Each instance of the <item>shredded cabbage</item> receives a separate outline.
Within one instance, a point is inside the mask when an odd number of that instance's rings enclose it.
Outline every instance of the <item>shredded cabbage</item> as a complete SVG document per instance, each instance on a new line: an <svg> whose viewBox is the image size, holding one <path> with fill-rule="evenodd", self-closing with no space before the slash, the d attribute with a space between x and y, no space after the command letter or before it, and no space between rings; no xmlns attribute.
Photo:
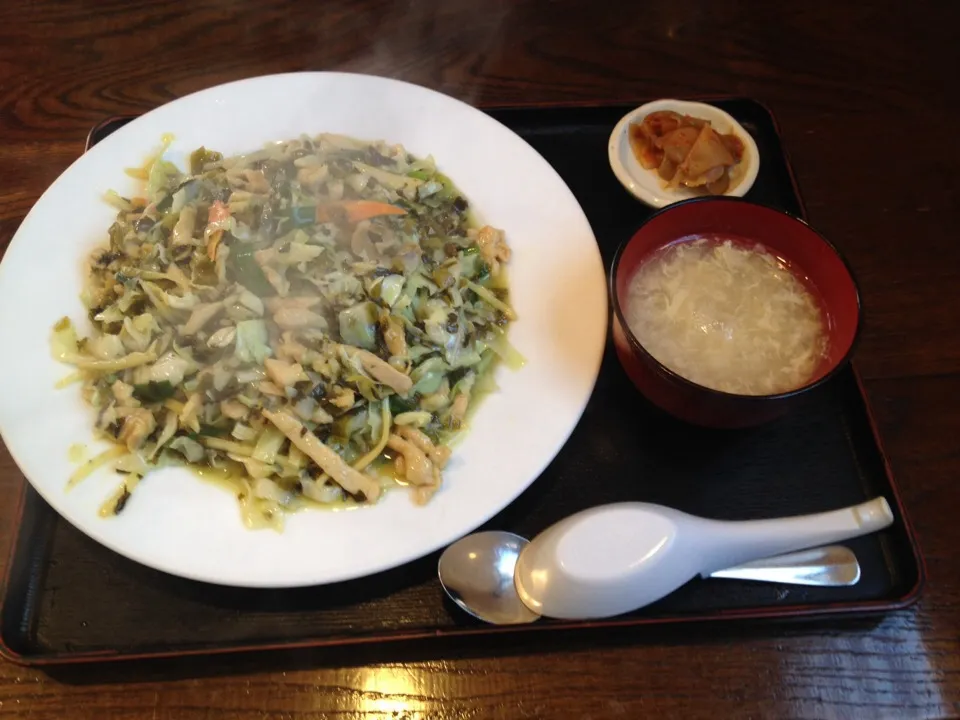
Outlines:
<svg viewBox="0 0 960 720"><path fill-rule="evenodd" d="M227 157L202 147L190 155L189 168L179 169L165 157L171 137L140 167L127 172L144 183L135 198L106 195L117 214L102 247L92 254L81 298L94 329L84 338L67 318L57 323L50 342L53 356L77 369L66 381L82 381L84 399L96 408L95 434L116 447L97 462L115 462L128 476L117 496L104 506L110 515L121 510L139 478L163 464L186 463L204 473L215 472L235 487L247 525L278 527L280 514L309 502L375 503L385 472L410 488L415 502L425 502L440 486L449 440L460 436L500 357L515 368L523 362L504 337L513 318L504 269L511 253L502 230L474 226L468 202L432 158L415 158L399 146L327 134L270 145L246 155Z"/></svg>

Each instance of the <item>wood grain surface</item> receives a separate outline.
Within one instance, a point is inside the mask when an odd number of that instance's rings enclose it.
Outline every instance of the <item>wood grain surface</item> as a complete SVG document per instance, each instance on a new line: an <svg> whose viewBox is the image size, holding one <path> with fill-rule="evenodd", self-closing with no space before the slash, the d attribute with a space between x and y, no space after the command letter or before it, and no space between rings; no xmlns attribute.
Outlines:
<svg viewBox="0 0 960 720"><path fill-rule="evenodd" d="M705 94L738 94L764 100L778 116L813 222L847 254L862 286L867 322L857 357L891 462L928 563L928 585L920 604L876 622L717 631L694 629L662 635L642 630L626 634L499 641L441 651L377 649L131 664L49 673L0 663L0 714L26 718L175 718L179 720L474 718L960 718L960 409L960 234L960 145L957 141L960 2L892 2L649 1L629 3L569 1L447 0L290 2L238 0L4 0L0 5L0 248L5 248L32 202L81 153L87 130L104 116L142 112L194 90L253 75L285 71L332 69L382 74L423 84L476 104L607 102ZM13 500L23 480L5 449L0 454L0 558L6 558L12 533Z"/></svg>

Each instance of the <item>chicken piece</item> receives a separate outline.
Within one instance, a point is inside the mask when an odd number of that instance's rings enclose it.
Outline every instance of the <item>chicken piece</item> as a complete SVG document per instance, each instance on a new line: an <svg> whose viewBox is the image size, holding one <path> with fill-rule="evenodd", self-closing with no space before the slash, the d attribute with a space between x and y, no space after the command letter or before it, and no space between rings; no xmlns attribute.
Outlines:
<svg viewBox="0 0 960 720"><path fill-rule="evenodd" d="M419 447L395 434L390 434L387 443L387 447L403 455L403 466L405 479L412 484L418 486L439 486L440 482L439 471L423 451Z"/></svg>
<svg viewBox="0 0 960 720"><path fill-rule="evenodd" d="M262 170L246 169L243 172L245 189L253 193L262 194L269 194L271 189L269 184Z"/></svg>
<svg viewBox="0 0 960 720"><path fill-rule="evenodd" d="M272 396L285 398L286 394L281 387L270 381L265 380L258 383L257 387L261 393Z"/></svg>
<svg viewBox="0 0 960 720"><path fill-rule="evenodd" d="M189 427L195 432L200 432L200 426L198 414L202 406L203 394L198 392L190 396L180 412L178 417L181 427Z"/></svg>
<svg viewBox="0 0 960 720"><path fill-rule="evenodd" d="M218 229L206 234L206 243L207 255L211 262L215 262L217 258L217 251L223 235L223 231Z"/></svg>
<svg viewBox="0 0 960 720"><path fill-rule="evenodd" d="M505 235L503 231L487 225L480 229L476 237L480 252L492 275L498 274L500 269L500 263L510 261L511 251L505 240Z"/></svg>
<svg viewBox="0 0 960 720"><path fill-rule="evenodd" d="M380 383L388 386L401 395L406 395L413 386L413 381L409 376L401 372L371 352L342 344L341 349L350 356L358 359L364 370Z"/></svg>
<svg viewBox="0 0 960 720"><path fill-rule="evenodd" d="M438 486L421 486L413 489L412 496L415 504L422 506L427 504L440 487Z"/></svg>
<svg viewBox="0 0 960 720"><path fill-rule="evenodd" d="M284 387L292 387L298 382L309 382L309 378L299 364L273 358L265 358L264 365L267 375L277 386Z"/></svg>
<svg viewBox="0 0 960 720"><path fill-rule="evenodd" d="M235 400L225 400L220 403L220 409L222 414L226 417L235 420L243 420L249 412L249 409L241 403Z"/></svg>
<svg viewBox="0 0 960 720"><path fill-rule="evenodd" d="M310 353L309 349L295 339L294 333L290 332L284 332L281 336L281 341L276 347L276 354L279 359L288 360L303 364L306 356Z"/></svg>
<svg viewBox="0 0 960 720"><path fill-rule="evenodd" d="M327 178L329 174L329 168L324 164L309 166L298 169L297 174L297 180L305 187L312 189L317 189Z"/></svg>
<svg viewBox="0 0 960 720"><path fill-rule="evenodd" d="M198 305L193 310L189 319L180 329L181 334L187 336L196 334L200 330L211 320L218 314L223 307L223 302L216 302Z"/></svg>
<svg viewBox="0 0 960 720"><path fill-rule="evenodd" d="M438 411L447 406L451 402L449 397L450 389L448 380L444 378L436 392L422 396L420 403L420 409L425 411L432 412Z"/></svg>
<svg viewBox="0 0 960 720"><path fill-rule="evenodd" d="M213 348L220 349L225 348L235 342L237 330L235 326L229 326L220 329L214 332L207 341L207 346Z"/></svg>
<svg viewBox="0 0 960 720"><path fill-rule="evenodd" d="M282 307L273 314L273 321L282 329L289 330L310 327L326 328L328 324L325 318L321 315L305 308L289 307Z"/></svg>
<svg viewBox="0 0 960 720"><path fill-rule="evenodd" d="M355 402L355 395L353 390L349 388L339 387L331 394L330 403L339 408L345 410L351 409Z"/></svg>
<svg viewBox="0 0 960 720"><path fill-rule="evenodd" d="M133 386L126 383L118 379L111 386L111 391L114 397L120 406L131 406L136 407L140 405L139 401L133 397Z"/></svg>
<svg viewBox="0 0 960 720"><path fill-rule="evenodd" d="M177 413L171 410L166 411L164 421L164 426L158 438L155 446L149 454L148 459L152 461L157 455L163 447L167 443L173 438L178 428Z"/></svg>
<svg viewBox="0 0 960 720"><path fill-rule="evenodd" d="M91 355L97 359L102 360L112 360L121 357L126 351L121 338L117 335L105 334L94 337L88 338L84 349Z"/></svg>
<svg viewBox="0 0 960 720"><path fill-rule="evenodd" d="M290 283L283 274L286 268L279 270L271 265L277 258L277 250L274 248L266 248L254 252L254 259L261 269L268 282L273 286L280 298L286 298L290 289Z"/></svg>
<svg viewBox="0 0 960 720"><path fill-rule="evenodd" d="M317 424L330 424L334 422L333 416L322 407L317 405L312 414L310 419Z"/></svg>
<svg viewBox="0 0 960 720"><path fill-rule="evenodd" d="M171 245L174 247L193 244L194 240L193 235L195 230L196 216L196 206L192 205L186 205L181 211L171 234Z"/></svg>
<svg viewBox="0 0 960 720"><path fill-rule="evenodd" d="M392 357L399 358L404 358L407 354L407 345L405 335L405 329L402 321L392 316L387 312L383 311L380 318L381 327L383 332L384 341Z"/></svg>
<svg viewBox="0 0 960 720"><path fill-rule="evenodd" d="M125 417L118 439L126 445L128 449L132 451L140 448L146 439L156 428L156 421L152 412L144 409L136 409L129 412Z"/></svg>
<svg viewBox="0 0 960 720"><path fill-rule="evenodd" d="M461 392L456 395L452 404L449 419L450 426L455 429L462 427L469 404L469 394Z"/></svg>
<svg viewBox="0 0 960 720"><path fill-rule="evenodd" d="M283 309L309 309L321 302L321 298L313 296L296 296L281 298L275 297L267 298L265 301L266 306L271 312L275 313Z"/></svg>
<svg viewBox="0 0 960 720"><path fill-rule="evenodd" d="M281 297L285 297L289 293L290 287L290 282L285 278L283 274L271 267L265 265L262 270L267 280L274 288Z"/></svg>
<svg viewBox="0 0 960 720"><path fill-rule="evenodd" d="M302 452L313 460L321 469L350 494L362 496L367 501L375 501L381 493L381 487L374 479L356 470L346 463L337 453L322 442L297 419L285 411L274 412L262 410L264 417L272 423Z"/></svg>
<svg viewBox="0 0 960 720"><path fill-rule="evenodd" d="M396 430L397 434L414 445L427 455L431 461L439 468L444 468L449 460L451 453L450 448L445 446L436 446L423 432L412 426L399 426Z"/></svg>

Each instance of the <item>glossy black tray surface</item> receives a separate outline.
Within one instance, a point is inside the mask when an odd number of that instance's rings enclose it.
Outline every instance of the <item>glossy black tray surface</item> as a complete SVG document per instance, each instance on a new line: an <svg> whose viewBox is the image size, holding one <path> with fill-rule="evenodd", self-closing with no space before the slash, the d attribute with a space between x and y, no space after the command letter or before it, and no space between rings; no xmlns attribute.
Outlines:
<svg viewBox="0 0 960 720"><path fill-rule="evenodd" d="M817 589L723 580L695 580L664 600L633 614L599 624L546 622L504 630L477 623L446 601L435 575L437 555L377 576L333 586L280 591L226 588L183 580L135 564L103 548L66 523L28 487L22 499L21 523L8 569L0 618L0 651L14 661L35 664L337 644L576 627L876 613L903 606L915 599L922 583L922 565L874 430L855 370L846 369L789 416L761 428L735 431L700 430L669 419L646 403L628 382L609 345L596 389L577 429L549 468L522 497L488 525L530 536L572 512L597 504L628 500L658 502L697 514L724 519L747 519L830 510L884 494L895 508L897 523L886 531L850 542L862 565L862 581L850 588ZM502 109L487 111L517 132L553 164L572 189L589 217L608 269L615 250L652 212L620 187L607 164L607 137L629 106ZM771 114L752 100L726 99L715 102L736 117L756 139L762 158L760 176L747 198L803 215L803 208ZM93 144L129 120L120 117L101 124L90 135Z"/></svg>

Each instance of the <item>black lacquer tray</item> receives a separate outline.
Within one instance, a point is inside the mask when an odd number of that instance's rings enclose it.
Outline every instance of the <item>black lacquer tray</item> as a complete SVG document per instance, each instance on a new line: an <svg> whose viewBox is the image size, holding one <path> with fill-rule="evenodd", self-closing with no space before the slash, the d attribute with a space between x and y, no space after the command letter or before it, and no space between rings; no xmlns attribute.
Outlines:
<svg viewBox="0 0 960 720"><path fill-rule="evenodd" d="M850 588L805 588L723 580L696 580L651 607L608 621L585 623L540 622L530 626L496 628L474 621L446 601L435 575L436 555L380 575L334 586L277 591L225 588L180 579L137 565L96 544L59 517L28 485L22 497L19 528L8 570L0 615L0 653L19 663L40 664L378 642L393 640L599 627L870 614L903 607L917 598L923 579L922 563L874 428L855 368L847 368L788 416L758 429L731 431L701 430L673 421L646 403L631 386L608 345L595 392L572 438L537 482L488 526L511 530L529 537L568 514L596 504L627 500L656 502L719 519L745 519L824 511L884 494L894 508L898 521L886 531L846 543L857 552L862 568L862 581ZM619 243L628 238L651 212L619 186L607 163L607 142L613 126L630 107L537 107L487 110L541 152L569 184L590 219L607 267ZM736 117L756 139L762 158L760 174L748 199L803 215L802 204L772 116L762 105L748 99L720 99L713 101ZM91 131L90 146L130 120L115 117Z"/></svg>

